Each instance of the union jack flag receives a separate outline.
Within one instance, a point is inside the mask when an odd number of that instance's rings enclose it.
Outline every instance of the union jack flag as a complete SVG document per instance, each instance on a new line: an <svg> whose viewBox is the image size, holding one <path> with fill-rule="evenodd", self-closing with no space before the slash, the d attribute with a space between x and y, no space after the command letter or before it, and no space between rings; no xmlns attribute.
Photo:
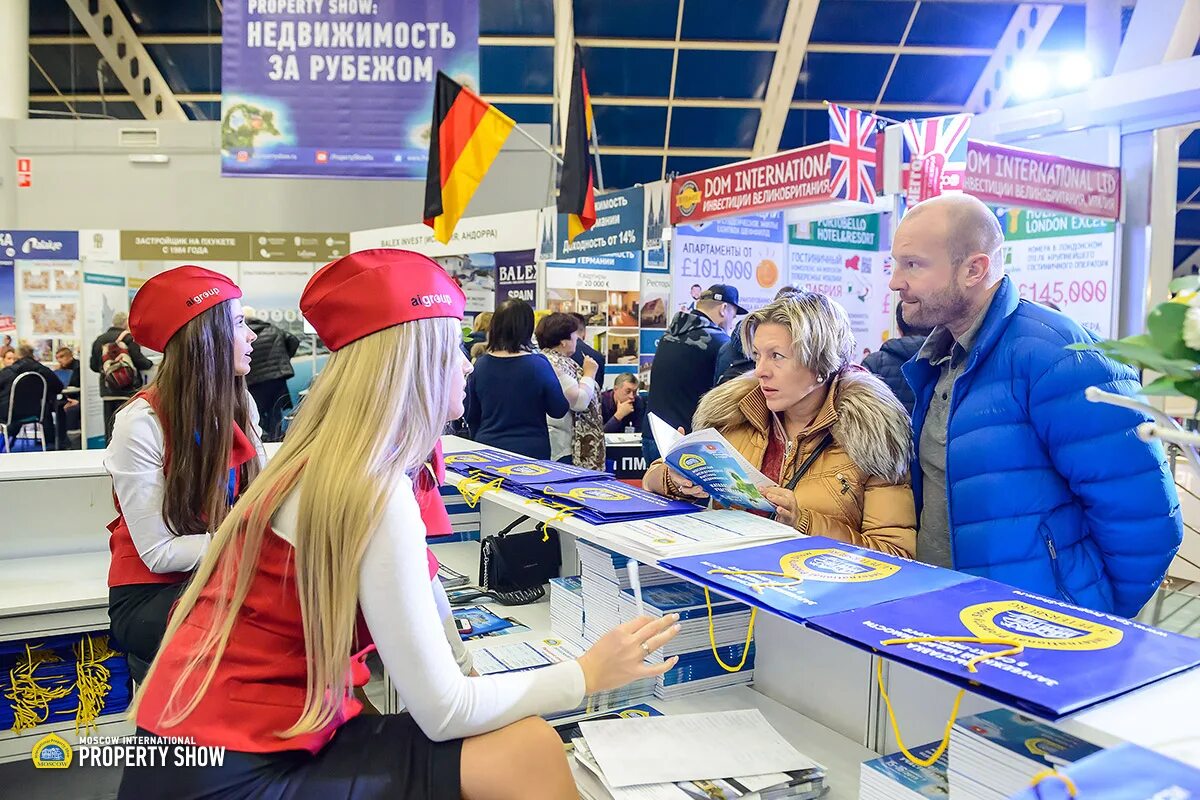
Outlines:
<svg viewBox="0 0 1200 800"><path fill-rule="evenodd" d="M875 183L877 165L876 144L878 118L861 110L829 104L830 126L830 168L833 175L831 188L833 197L873 204L877 198Z"/></svg>
<svg viewBox="0 0 1200 800"><path fill-rule="evenodd" d="M972 117L970 113L905 121L903 131L907 152L904 182L909 201L918 202L946 191L961 191L966 164L967 136Z"/></svg>

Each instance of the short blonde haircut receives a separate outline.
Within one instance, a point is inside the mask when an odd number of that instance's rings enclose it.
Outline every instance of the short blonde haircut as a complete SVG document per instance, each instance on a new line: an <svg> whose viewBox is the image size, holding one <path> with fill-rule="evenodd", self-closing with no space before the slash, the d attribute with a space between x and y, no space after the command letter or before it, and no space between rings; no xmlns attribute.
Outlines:
<svg viewBox="0 0 1200 800"><path fill-rule="evenodd" d="M749 356L753 351L753 338L758 326L765 324L779 324L790 330L794 354L801 364L823 379L844 369L851 361L856 345L849 318L844 308L826 296L802 290L797 290L750 314L742 325L741 334L744 351Z"/></svg>

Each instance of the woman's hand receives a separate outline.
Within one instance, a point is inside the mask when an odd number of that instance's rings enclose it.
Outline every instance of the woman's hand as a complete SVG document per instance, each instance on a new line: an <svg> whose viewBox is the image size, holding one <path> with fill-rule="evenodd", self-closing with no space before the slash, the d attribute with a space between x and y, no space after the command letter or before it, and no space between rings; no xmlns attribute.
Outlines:
<svg viewBox="0 0 1200 800"><path fill-rule="evenodd" d="M794 493L786 488L776 487L768 487L761 490L763 495L776 509L776 520L784 524L794 526L799 514L799 510Z"/></svg>
<svg viewBox="0 0 1200 800"><path fill-rule="evenodd" d="M598 371L599 366L597 361L590 356L584 356L583 365L582 369L584 377L594 379Z"/></svg>
<svg viewBox="0 0 1200 800"><path fill-rule="evenodd" d="M585 678L585 693L589 695L622 687L640 679L662 675L676 665L678 657L674 656L659 664L646 664L645 659L672 639L679 633L678 614L672 614L659 619L642 616L618 626L606 634L578 659Z"/></svg>
<svg viewBox="0 0 1200 800"><path fill-rule="evenodd" d="M670 474L671 484L677 491L678 495L696 499L704 499L708 497L707 492L688 479L670 469L665 462L661 462L647 473L642 484L646 490L664 497L670 497L675 496L667 490L666 476Z"/></svg>

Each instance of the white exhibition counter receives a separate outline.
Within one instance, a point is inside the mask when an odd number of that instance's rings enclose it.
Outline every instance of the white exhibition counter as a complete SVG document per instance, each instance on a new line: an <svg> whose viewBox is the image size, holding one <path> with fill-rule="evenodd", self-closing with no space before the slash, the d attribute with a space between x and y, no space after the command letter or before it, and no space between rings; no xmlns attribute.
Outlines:
<svg viewBox="0 0 1200 800"><path fill-rule="evenodd" d="M107 524L113 517L110 485L102 465L103 452L5 455L0 465L0 641L100 629L107 626ZM828 766L832 799L857 799L860 762L898 749L875 683L876 657L780 617L762 613L755 630L757 650L753 688L725 689L671 702L649 701L667 711L692 711L758 707L794 746ZM1200 671L1195 669L1055 723L1061 728L1102 746L1129 740L1200 767ZM917 743L941 739L957 687L896 663L884 661L886 683L906 742ZM521 514L548 521L555 512L507 491L491 491L481 495L481 528L486 536ZM574 538L590 540L627 555L645 558L598 527L570 517L553 523L563 534L563 574L579 574ZM504 643L549 636L548 600L528 606L495 609L528 625L532 631L503 638ZM435 544L435 552L448 566L477 579L478 543ZM21 738L5 731L0 734L0 761L27 758L33 732ZM994 702L968 692L958 713L965 715L996 707ZM477 448L475 442L447 436L443 441L447 454ZM100 735L114 735L130 725L114 715L105 718ZM51 728L71 740L72 723L36 728L39 737ZM452 485L466 480L451 474Z"/></svg>

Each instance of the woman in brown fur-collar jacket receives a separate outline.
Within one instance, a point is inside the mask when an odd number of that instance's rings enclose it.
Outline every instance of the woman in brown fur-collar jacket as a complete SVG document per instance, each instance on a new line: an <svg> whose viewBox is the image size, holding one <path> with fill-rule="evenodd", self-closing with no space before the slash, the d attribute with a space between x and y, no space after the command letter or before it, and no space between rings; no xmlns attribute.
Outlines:
<svg viewBox="0 0 1200 800"><path fill-rule="evenodd" d="M805 534L820 535L907 558L915 553L916 513L908 474L912 447L910 420L905 410L883 382L850 362L855 345L846 311L823 295L797 291L750 315L742 326L743 345L757 365L752 373L714 389L704 397L696 413L693 429L716 428L749 462L780 485L763 492L777 510L777 519ZM658 461L646 472L645 488L667 496L700 497L702 491ZM808 465L791 491L786 488L802 467Z"/></svg>

